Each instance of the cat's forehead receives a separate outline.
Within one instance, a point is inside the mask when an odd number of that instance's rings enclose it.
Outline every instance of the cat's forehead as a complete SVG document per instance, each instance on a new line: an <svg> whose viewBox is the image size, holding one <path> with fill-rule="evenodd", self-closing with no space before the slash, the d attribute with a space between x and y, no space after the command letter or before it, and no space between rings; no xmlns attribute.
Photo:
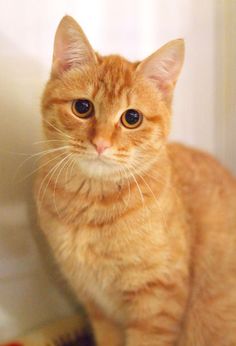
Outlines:
<svg viewBox="0 0 236 346"><path fill-rule="evenodd" d="M112 99L116 98L120 96L124 90L126 90L132 86L134 78L134 73L136 66L136 64L130 62L119 56L107 56L99 59L98 67L97 72L97 82L98 89L103 89L105 95Z"/></svg>

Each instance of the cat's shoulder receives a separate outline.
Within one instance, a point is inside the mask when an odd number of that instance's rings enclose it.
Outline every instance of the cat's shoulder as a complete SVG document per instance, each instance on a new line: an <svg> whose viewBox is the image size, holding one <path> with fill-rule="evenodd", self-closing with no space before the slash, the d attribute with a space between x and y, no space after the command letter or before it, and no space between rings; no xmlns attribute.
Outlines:
<svg viewBox="0 0 236 346"><path fill-rule="evenodd" d="M222 180L227 180L236 185L236 180L234 176L230 173L228 169L223 166L214 156L204 151L179 143L169 143L167 146L168 155L170 159L172 167L174 172L183 178L191 180L211 181Z"/></svg>
<svg viewBox="0 0 236 346"><path fill-rule="evenodd" d="M178 163L180 158L182 162L190 164L199 163L208 161L210 165L211 164L220 164L214 156L207 152L194 147L189 146L182 143L176 142L171 142L167 144L167 149L168 155L173 162L178 161Z"/></svg>

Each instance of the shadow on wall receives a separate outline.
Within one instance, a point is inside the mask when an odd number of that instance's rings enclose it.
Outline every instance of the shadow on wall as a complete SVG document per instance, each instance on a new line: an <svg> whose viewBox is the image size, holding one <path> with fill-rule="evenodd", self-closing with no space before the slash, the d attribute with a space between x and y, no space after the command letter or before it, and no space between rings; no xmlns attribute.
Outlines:
<svg viewBox="0 0 236 346"><path fill-rule="evenodd" d="M0 206L1 224L0 233L1 237L0 248L0 342L21 333L45 321L53 319L59 316L69 314L75 305L63 287L59 289L56 283L55 270L49 255L48 248L37 226L32 195L33 175L26 178L35 168L34 160L30 159L22 165L23 161L31 154L41 150L34 142L40 139L40 96L47 77L46 69L37 62L24 54L3 37L0 37L1 46L0 67L1 71L0 84L0 112L1 116L0 137L1 142L0 153Z"/></svg>

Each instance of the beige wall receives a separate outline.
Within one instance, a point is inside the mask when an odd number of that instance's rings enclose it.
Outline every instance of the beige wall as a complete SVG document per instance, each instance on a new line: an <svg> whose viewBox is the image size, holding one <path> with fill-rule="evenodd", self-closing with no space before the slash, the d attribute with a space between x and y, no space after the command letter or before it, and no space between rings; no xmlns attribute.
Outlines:
<svg viewBox="0 0 236 346"><path fill-rule="evenodd" d="M235 67L235 47L233 35L235 31L235 1L226 1L225 13L223 0L123 0L117 1L67 0L9 0L0 4L0 112L1 116L0 133L0 238L0 341L40 323L71 311L72 306L57 287L43 255L44 246L36 225L31 192L33 177L20 181L34 169L33 159L26 162L15 177L16 170L27 155L40 150L38 146L32 144L40 138L40 126L39 103L41 92L49 72L52 50L53 36L60 18L66 13L74 16L81 24L95 48L102 53L120 53L131 59L140 59L151 53L166 41L183 36L186 40L186 60L183 72L177 86L174 110L173 138L183 141L210 151L218 155L231 167L236 169L235 152L236 143L235 138L235 74L231 73ZM220 86L227 83L227 91ZM224 31L225 15L228 19Z"/></svg>
<svg viewBox="0 0 236 346"><path fill-rule="evenodd" d="M236 173L236 15L236 0L224 0L222 5L218 6L216 20L220 24L216 31L217 37L220 41L220 50L217 55L221 57L217 60L218 93L216 114L217 118L216 139L216 147L217 153L221 160L232 170Z"/></svg>

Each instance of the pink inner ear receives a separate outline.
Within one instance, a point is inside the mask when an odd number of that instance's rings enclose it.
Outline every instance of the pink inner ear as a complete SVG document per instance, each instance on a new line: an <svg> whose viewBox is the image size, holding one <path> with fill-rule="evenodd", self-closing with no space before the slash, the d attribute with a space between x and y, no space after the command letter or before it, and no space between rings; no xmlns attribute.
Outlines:
<svg viewBox="0 0 236 346"><path fill-rule="evenodd" d="M161 90L164 95L167 95L169 92L170 88L174 86L174 83L171 83L170 81L163 79L160 77L153 75L149 77L157 86L159 90Z"/></svg>
<svg viewBox="0 0 236 346"><path fill-rule="evenodd" d="M61 72L68 70L72 67L73 63L72 65L72 62L65 61L60 63L60 68Z"/></svg>
<svg viewBox="0 0 236 346"><path fill-rule="evenodd" d="M57 36L55 41L54 50L54 61L56 65L56 68L59 68L59 71L62 72L67 70L71 68L73 64L73 54L75 57L75 53L76 47L74 50L70 48L72 46L69 42L71 38L66 36L62 34ZM77 49L79 50L79 46Z"/></svg>
<svg viewBox="0 0 236 346"><path fill-rule="evenodd" d="M149 77L147 74L147 76L157 87L162 93L165 96L167 96L170 92L172 88L173 88L175 84L175 80L172 78L171 74L162 70L162 72L158 71L157 71L155 75L153 72L155 71L151 71L153 73L149 75Z"/></svg>
<svg viewBox="0 0 236 346"><path fill-rule="evenodd" d="M90 44L82 30L79 26L74 20L69 17L64 17L58 27L55 38L54 47L53 60L52 73L55 75L59 74L75 66L81 66L86 64L89 62L95 61L95 55L93 50Z"/></svg>
<svg viewBox="0 0 236 346"><path fill-rule="evenodd" d="M175 40L168 43L162 47L157 51L142 62L139 66L137 71L141 74L155 83L157 87L161 90L163 94L167 94L171 92L177 80L180 70L182 66L184 53L184 44L183 40Z"/></svg>

